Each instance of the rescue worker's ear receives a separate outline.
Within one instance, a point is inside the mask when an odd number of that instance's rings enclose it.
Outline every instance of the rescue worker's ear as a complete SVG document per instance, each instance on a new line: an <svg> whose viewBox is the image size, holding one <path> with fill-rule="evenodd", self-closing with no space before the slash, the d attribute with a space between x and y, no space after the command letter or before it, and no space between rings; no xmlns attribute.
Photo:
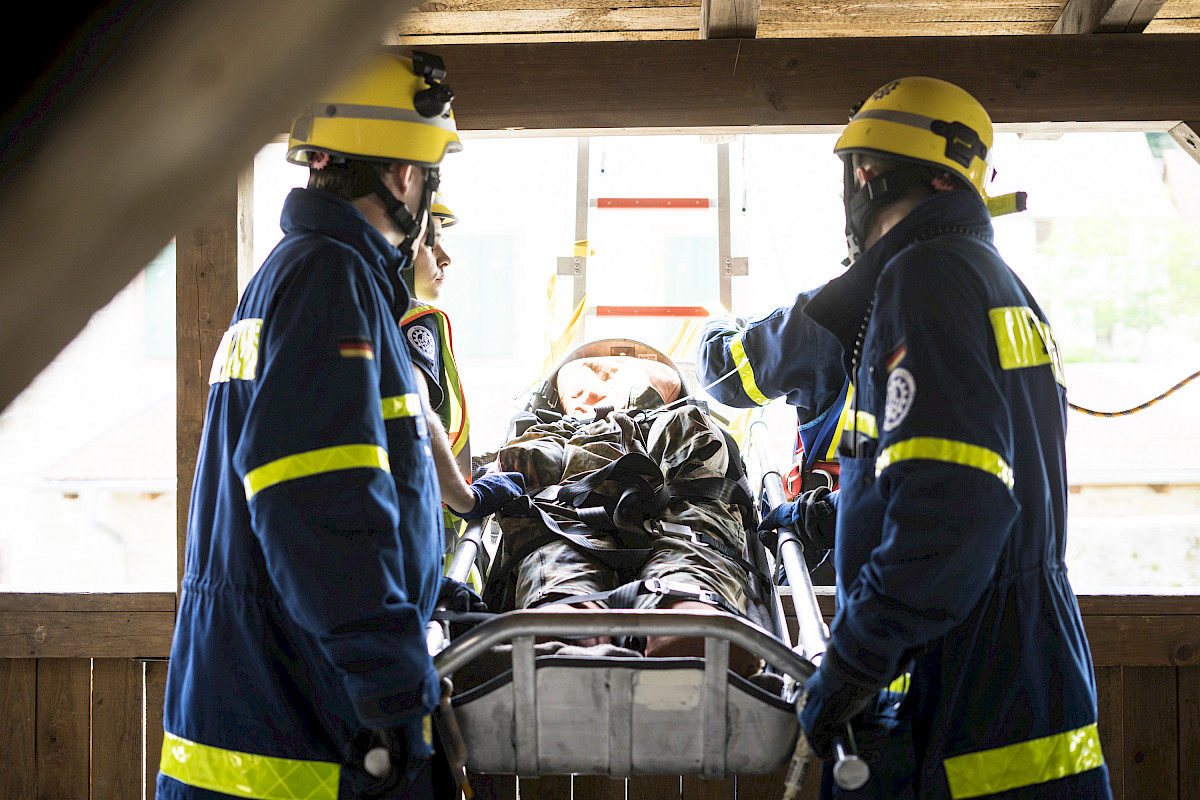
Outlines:
<svg viewBox="0 0 1200 800"><path fill-rule="evenodd" d="M419 169L415 164L401 162L397 162L389 166L389 174L395 182L398 193L402 195L408 193L419 179L420 175Z"/></svg>

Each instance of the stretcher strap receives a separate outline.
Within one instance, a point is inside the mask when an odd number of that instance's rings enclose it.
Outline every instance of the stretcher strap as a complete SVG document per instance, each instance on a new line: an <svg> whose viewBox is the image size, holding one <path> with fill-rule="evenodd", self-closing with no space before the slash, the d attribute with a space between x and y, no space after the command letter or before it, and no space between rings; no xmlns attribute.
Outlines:
<svg viewBox="0 0 1200 800"><path fill-rule="evenodd" d="M618 609L636 608L637 597L653 594L660 598L658 604L667 599L683 599L699 601L718 608L731 614L741 616L740 612L718 593L692 584L673 582L653 578L629 582L611 590L583 595L575 595L559 597L540 604L542 606L561 604L575 604L587 602L605 602L609 608Z"/></svg>
<svg viewBox="0 0 1200 800"><path fill-rule="evenodd" d="M593 529L581 524L563 526L528 496L513 500L505 509L508 516L540 518L546 532L528 542L510 556L494 566L488 577L483 598L489 608L499 611L507 608L515 579L515 569L526 557L539 548L559 539L565 540L577 551L611 569L619 575L635 575L650 555L649 539L646 535L645 546L616 549L596 548L585 536Z"/></svg>
<svg viewBox="0 0 1200 800"><path fill-rule="evenodd" d="M546 533L528 542L495 568L487 583L484 600L493 609L506 609L514 577L513 570L530 553L556 540L565 540L579 553L614 571L623 582L632 583L652 553L653 518L673 499L710 500L736 504L746 517L751 500L743 484L721 477L701 478L668 486L656 464L640 454L628 454L607 467L571 484L549 487L538 495L552 500L521 497L505 507L508 516L539 518ZM658 526L660 535L683 533L695 543L712 549L766 584L769 580L756 567L719 539L707 533L669 524ZM606 505L612 498L592 490L608 480L620 481L631 477L636 486L624 489L610 512ZM596 547L585 535L597 530L612 534L618 541L618 549ZM552 514L566 517L577 523L563 526ZM647 465L652 468L659 481L647 480ZM654 499L648 505L638 487L650 493ZM573 503L598 502L602 505L580 508ZM572 504L556 502L564 497L573 500ZM654 515L648 521L646 511L655 509Z"/></svg>

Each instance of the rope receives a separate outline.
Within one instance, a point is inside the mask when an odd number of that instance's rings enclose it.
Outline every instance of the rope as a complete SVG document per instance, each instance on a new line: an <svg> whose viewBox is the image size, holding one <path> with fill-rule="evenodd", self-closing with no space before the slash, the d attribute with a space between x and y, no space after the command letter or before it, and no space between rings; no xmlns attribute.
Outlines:
<svg viewBox="0 0 1200 800"><path fill-rule="evenodd" d="M1133 408L1111 412L1103 412L1090 409L1072 403L1068 404L1071 410L1092 416L1106 418L1112 418L1130 415L1148 408L1159 402L1200 376L1200 370L1185 378L1163 393L1152 399Z"/></svg>

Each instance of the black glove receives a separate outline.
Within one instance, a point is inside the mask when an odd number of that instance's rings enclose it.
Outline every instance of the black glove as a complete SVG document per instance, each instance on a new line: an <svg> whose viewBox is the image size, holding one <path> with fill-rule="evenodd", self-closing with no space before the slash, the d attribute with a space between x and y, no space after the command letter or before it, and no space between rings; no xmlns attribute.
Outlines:
<svg viewBox="0 0 1200 800"><path fill-rule="evenodd" d="M760 539L771 552L776 552L778 545L777 528L794 525L806 552L822 553L834 548L836 529L836 508L828 488L819 487L803 493L794 501L782 504L768 513L758 527Z"/></svg>
<svg viewBox="0 0 1200 800"><path fill-rule="evenodd" d="M462 613L476 612L481 613L488 611L488 607L473 588L463 583L451 579L443 576L439 589L437 605L451 611Z"/></svg>
<svg viewBox="0 0 1200 800"><path fill-rule="evenodd" d="M420 719L394 728L371 732L363 763L364 770L378 780L358 795L358 800L381 800L395 796L416 779L422 770L427 768L433 756L432 718L427 715Z"/></svg>
<svg viewBox="0 0 1200 800"><path fill-rule="evenodd" d="M485 474L474 481L470 486L475 499L473 507L465 513L453 512L464 519L471 520L480 519L492 515L513 499L525 494L524 477L520 472L496 472Z"/></svg>
<svg viewBox="0 0 1200 800"><path fill-rule="evenodd" d="M818 669L804 685L805 703L798 711L800 726L807 737L814 753L823 759L832 758L834 739L844 739L846 723L866 708L882 687L870 681L844 662L831 646L825 653Z"/></svg>

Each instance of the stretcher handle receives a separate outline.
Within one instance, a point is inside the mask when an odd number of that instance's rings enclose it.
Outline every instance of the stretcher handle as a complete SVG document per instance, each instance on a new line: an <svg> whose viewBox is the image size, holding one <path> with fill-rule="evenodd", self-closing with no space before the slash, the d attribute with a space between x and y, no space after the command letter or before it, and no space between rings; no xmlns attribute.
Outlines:
<svg viewBox="0 0 1200 800"><path fill-rule="evenodd" d="M841 788L850 791L858 790L866 784L870 777L870 768L866 763L855 751L854 747L846 745L842 740L835 739L834 744L835 763L832 771L835 783ZM847 741L853 742L853 735L850 725L846 722L847 736Z"/></svg>
<svg viewBox="0 0 1200 800"><path fill-rule="evenodd" d="M797 648L802 655L811 660L820 656L827 648L829 634L817 601L809 573L803 557L803 546L792 526L778 528L779 540L777 555L782 562L789 583L798 626ZM782 476L770 466L768 449L764 441L768 433L765 423L756 420L751 426L750 449L757 460L761 484L768 503L773 509L786 502Z"/></svg>
<svg viewBox="0 0 1200 800"><path fill-rule="evenodd" d="M800 682L806 681L814 672L813 665L764 629L745 619L720 610L636 609L600 609L580 608L568 613L531 609L505 612L475 626L434 656L434 666L442 676L451 675L495 645L511 642L521 637L568 638L572 639L619 635L652 636L698 636L722 640L756 654L784 674L790 675Z"/></svg>
<svg viewBox="0 0 1200 800"><path fill-rule="evenodd" d="M785 526L778 529L778 554L792 590L792 597L797 616L798 632L798 650L811 661L817 662L828 646L829 634L819 607L808 570L803 557L803 543L798 539L794 526ZM857 755L852 727L846 723L846 741L835 740L833 775L835 783L842 789L851 790L860 789L870 778L870 767ZM761 483L768 503L773 509L786 502L782 476L770 466L768 451L763 441L768 432L765 424L760 419L751 425L750 448L757 458Z"/></svg>
<svg viewBox="0 0 1200 800"><path fill-rule="evenodd" d="M467 583L472 566L482 545L483 532L491 518L490 516L483 519L470 521L456 545L450 566L445 573L447 577L460 583ZM443 624L435 620L430 620L426 626L426 640L427 650L431 655L435 655L443 650L450 642ZM445 610L444 605L439 603L438 610Z"/></svg>
<svg viewBox="0 0 1200 800"><path fill-rule="evenodd" d="M456 544L450 566L445 575L460 583L468 583L470 571L482 546L483 532L491 517L485 519L468 521L466 528Z"/></svg>

